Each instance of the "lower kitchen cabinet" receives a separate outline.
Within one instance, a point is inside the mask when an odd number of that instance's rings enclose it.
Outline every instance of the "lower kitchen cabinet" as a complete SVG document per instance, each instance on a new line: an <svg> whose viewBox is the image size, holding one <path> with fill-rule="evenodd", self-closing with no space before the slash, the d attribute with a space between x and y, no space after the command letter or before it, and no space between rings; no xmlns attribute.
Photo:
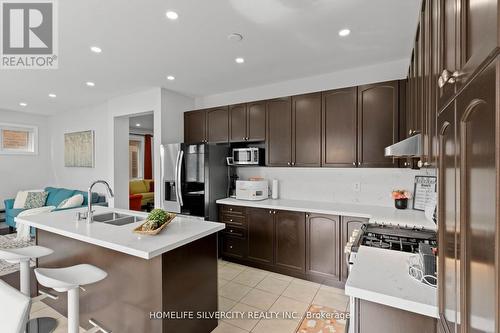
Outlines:
<svg viewBox="0 0 500 333"><path fill-rule="evenodd" d="M246 213L246 217L248 229L248 244L247 259L258 263L271 264L273 263L274 255L273 247L274 239L274 215L272 210L256 208L247 208Z"/></svg>
<svg viewBox="0 0 500 333"><path fill-rule="evenodd" d="M342 216L341 231L341 278L343 282L347 281L349 271L348 270L347 258L344 256L343 247L349 240L352 234L355 229L360 229L364 223L368 223L369 219L367 218L363 218L346 216Z"/></svg>
<svg viewBox="0 0 500 333"><path fill-rule="evenodd" d="M335 215L311 214L307 214L306 225L306 273L312 277L316 281L322 282L322 279L328 279L334 281L338 281L340 272L339 263L339 225L340 217Z"/></svg>
<svg viewBox="0 0 500 333"><path fill-rule="evenodd" d="M304 272L305 268L305 213L288 211L273 211L275 230L275 247L275 266L286 269Z"/></svg>
<svg viewBox="0 0 500 333"><path fill-rule="evenodd" d="M223 256L235 258L240 259L244 259L246 252L246 240L238 237L233 237L228 235L224 235L221 239L221 251Z"/></svg>

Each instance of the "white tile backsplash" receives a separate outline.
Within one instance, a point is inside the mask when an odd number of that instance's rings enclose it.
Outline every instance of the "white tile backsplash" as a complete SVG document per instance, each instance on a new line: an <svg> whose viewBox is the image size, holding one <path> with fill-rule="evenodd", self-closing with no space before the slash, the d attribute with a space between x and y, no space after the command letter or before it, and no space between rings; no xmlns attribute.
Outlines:
<svg viewBox="0 0 500 333"><path fill-rule="evenodd" d="M295 167L291 168L267 167L239 167L238 172L239 179L243 180L253 176L259 176L268 179L270 184L272 179L279 179L279 198L285 199L334 202L345 203L355 203L380 206L393 206L391 195L393 189L404 189L413 192L414 186L414 179L416 175L434 175L436 170L419 170L388 168L301 168ZM358 192L354 190L356 182L361 186Z"/></svg>

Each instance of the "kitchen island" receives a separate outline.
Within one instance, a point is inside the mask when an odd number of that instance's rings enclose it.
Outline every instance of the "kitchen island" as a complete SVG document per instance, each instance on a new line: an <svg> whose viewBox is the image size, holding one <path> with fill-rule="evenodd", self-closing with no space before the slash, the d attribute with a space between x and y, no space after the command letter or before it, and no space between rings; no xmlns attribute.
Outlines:
<svg viewBox="0 0 500 333"><path fill-rule="evenodd" d="M113 332L210 332L217 326L217 318L204 319L200 317L217 311L217 232L225 228L223 223L208 222L194 217L178 216L159 234L155 236L140 235L132 232L148 215L144 213L103 207L95 207L94 217L109 213L116 213L135 216L138 221L120 226L111 223L78 221L76 215L86 209L75 209L19 218L15 222L26 224L37 229L37 244L54 250L54 254L38 260L38 267L62 267L85 263L99 267L109 273L107 278L95 284L86 286L80 297L80 326L89 329L88 320L93 317ZM48 300L47 304L63 314L67 315L67 302L65 293L61 293L58 300ZM161 319L166 315L172 319Z"/></svg>

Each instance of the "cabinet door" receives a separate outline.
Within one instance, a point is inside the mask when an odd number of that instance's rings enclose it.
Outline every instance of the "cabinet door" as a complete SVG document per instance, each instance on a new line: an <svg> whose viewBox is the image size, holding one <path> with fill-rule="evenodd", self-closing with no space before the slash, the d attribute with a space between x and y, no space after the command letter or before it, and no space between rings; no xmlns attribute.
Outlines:
<svg viewBox="0 0 500 333"><path fill-rule="evenodd" d="M466 306L460 309L462 330L466 332L494 332L495 321L498 320L496 304L498 296L497 281L495 260L497 247L496 238L498 231L498 172L496 168L498 153L495 141L498 137L497 128L498 124L496 116L498 105L499 87L496 83L499 79L495 66L500 65L500 61L494 62L473 79L457 98L457 129L460 142L460 187L456 189L460 194L460 210L461 274L462 303Z"/></svg>
<svg viewBox="0 0 500 333"><path fill-rule="evenodd" d="M197 143L201 143L206 141L206 110L197 110L197 111L184 112L184 139L185 143L192 144Z"/></svg>
<svg viewBox="0 0 500 333"><path fill-rule="evenodd" d="M292 97L293 132L292 151L292 166L313 167L317 167L321 166L321 93L301 95Z"/></svg>
<svg viewBox="0 0 500 333"><path fill-rule="evenodd" d="M460 0L438 0L440 3L440 34L439 54L438 59L440 76L444 69L451 73L452 73L458 70L457 63L459 44L459 35L457 32L459 13ZM438 109L440 110L455 92L455 84L448 83L438 90Z"/></svg>
<svg viewBox="0 0 500 333"><path fill-rule="evenodd" d="M350 237L355 229L360 230L362 225L368 222L369 219L356 217L343 216L341 224L341 242L339 248L342 252L341 253L341 272L342 280L346 282L348 275L349 271L348 270L347 259L343 253L344 247L349 240Z"/></svg>
<svg viewBox="0 0 500 333"><path fill-rule="evenodd" d="M453 101L439 116L438 121L439 149L438 182L438 191L439 195L438 202L439 257L438 276L440 276L439 283L439 310L441 319L451 332L459 332L457 326L459 322L457 317L457 313L460 302L457 293L459 280L458 278L460 261L457 257L459 250L458 246L459 222L458 209L456 203L459 187L457 184L459 173L457 169L457 158L458 144L455 137L455 105Z"/></svg>
<svg viewBox="0 0 500 333"><path fill-rule="evenodd" d="M457 89L464 85L469 77L478 67L492 52L496 47L500 46L500 16L498 6L498 0L483 0L479 2L471 0L461 0L460 4L462 13L459 20L461 40L460 78Z"/></svg>
<svg viewBox="0 0 500 333"><path fill-rule="evenodd" d="M229 136L229 125L228 108L226 105L225 107L221 107L209 109L206 111L207 123L207 138L208 142L216 143L223 142L228 142Z"/></svg>
<svg viewBox="0 0 500 333"><path fill-rule="evenodd" d="M239 142L246 141L247 133L247 108L246 104L239 104L235 105L229 106L229 138L230 142Z"/></svg>
<svg viewBox="0 0 500 333"><path fill-rule="evenodd" d="M274 219L275 227L275 266L286 269L304 272L305 266L305 213L288 211L276 211Z"/></svg>
<svg viewBox="0 0 500 333"><path fill-rule="evenodd" d="M307 214L306 225L306 247L307 251L306 262L306 273L338 281L340 272L339 261L339 216L333 215L311 214Z"/></svg>
<svg viewBox="0 0 500 333"><path fill-rule="evenodd" d="M384 157L384 148L396 142L398 137L398 81L390 81L381 83L366 85L358 87L358 165L362 167L394 167L398 164L391 158Z"/></svg>
<svg viewBox="0 0 500 333"><path fill-rule="evenodd" d="M291 98L281 98L279 99L270 100L266 102L267 114L267 165L272 166L291 166L292 158L292 121Z"/></svg>
<svg viewBox="0 0 500 333"><path fill-rule="evenodd" d="M252 208L247 208L247 228L248 248L247 255L249 260L261 263L272 264L274 259L273 252L274 228L274 215L272 210Z"/></svg>
<svg viewBox="0 0 500 333"><path fill-rule="evenodd" d="M247 141L266 141L266 105L265 101L261 101L257 102L247 103Z"/></svg>
<svg viewBox="0 0 500 333"><path fill-rule="evenodd" d="M356 147L357 141L357 87L322 92L322 119L323 125L322 160L323 166L342 167L351 167L356 166L357 159L356 156L357 151Z"/></svg>

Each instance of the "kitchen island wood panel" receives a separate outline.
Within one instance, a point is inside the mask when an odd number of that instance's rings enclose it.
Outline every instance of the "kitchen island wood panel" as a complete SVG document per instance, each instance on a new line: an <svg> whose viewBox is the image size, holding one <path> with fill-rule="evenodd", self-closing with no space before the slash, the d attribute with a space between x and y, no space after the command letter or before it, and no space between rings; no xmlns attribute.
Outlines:
<svg viewBox="0 0 500 333"><path fill-rule="evenodd" d="M215 233L148 260L38 229L37 234L37 244L54 249L54 254L39 259L38 267L63 267L85 263L95 265L108 273L108 277L97 283L85 286L85 291L81 291L80 300L80 326L89 329L88 320L92 317L114 332L190 332L209 333L217 326L217 319L184 319L174 320L150 319L150 312L167 311L203 311L212 312L217 311L217 238ZM55 301L50 299L44 301L66 317L67 313L67 293L59 293L59 299Z"/></svg>

